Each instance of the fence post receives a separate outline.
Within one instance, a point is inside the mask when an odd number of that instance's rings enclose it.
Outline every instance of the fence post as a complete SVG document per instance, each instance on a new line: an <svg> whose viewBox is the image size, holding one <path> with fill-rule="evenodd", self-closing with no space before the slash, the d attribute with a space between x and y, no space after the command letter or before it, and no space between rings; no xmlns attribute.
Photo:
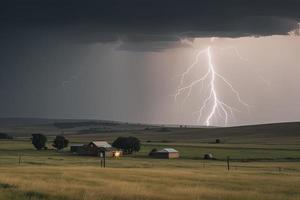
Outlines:
<svg viewBox="0 0 300 200"><path fill-rule="evenodd" d="M229 172L230 168L230 164L229 161L230 163L230 158L231 157L227 156L227 168Z"/></svg>
<svg viewBox="0 0 300 200"><path fill-rule="evenodd" d="M104 165L104 169L106 166L106 153L107 152L103 151L103 155L104 161L103 159L104 163L103 162Z"/></svg>
<svg viewBox="0 0 300 200"><path fill-rule="evenodd" d="M21 154L19 154L18 157L19 157L19 161L18 162L20 166L21 164Z"/></svg>

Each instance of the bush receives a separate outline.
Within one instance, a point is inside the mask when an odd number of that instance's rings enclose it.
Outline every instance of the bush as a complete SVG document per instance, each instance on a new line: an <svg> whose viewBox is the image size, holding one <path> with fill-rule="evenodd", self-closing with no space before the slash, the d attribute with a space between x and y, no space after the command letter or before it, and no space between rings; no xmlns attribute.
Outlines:
<svg viewBox="0 0 300 200"><path fill-rule="evenodd" d="M60 135L58 135L54 140L52 146L57 149L60 150L68 146L69 142L69 140L67 140L64 136Z"/></svg>
<svg viewBox="0 0 300 200"><path fill-rule="evenodd" d="M138 152L140 149L140 140L134 137L119 137L113 142L112 146L118 149L121 149L124 153L131 154L134 152Z"/></svg>
<svg viewBox="0 0 300 200"><path fill-rule="evenodd" d="M9 134L4 133L0 133L0 139L13 139L12 136L7 135Z"/></svg>
<svg viewBox="0 0 300 200"><path fill-rule="evenodd" d="M217 144L221 143L221 140L220 139L216 139L215 143Z"/></svg>
<svg viewBox="0 0 300 200"><path fill-rule="evenodd" d="M45 149L45 145L47 141L47 137L45 135L41 134L32 134L32 143L37 150Z"/></svg>
<svg viewBox="0 0 300 200"><path fill-rule="evenodd" d="M167 127L163 127L159 129L158 132L170 132L170 129L166 128Z"/></svg>
<svg viewBox="0 0 300 200"><path fill-rule="evenodd" d="M149 156L152 156L153 154L154 153L158 151L156 150L158 149L154 148L150 151Z"/></svg>
<svg viewBox="0 0 300 200"><path fill-rule="evenodd" d="M209 153L208 154L204 154L204 159L214 159L214 158L213 154Z"/></svg>

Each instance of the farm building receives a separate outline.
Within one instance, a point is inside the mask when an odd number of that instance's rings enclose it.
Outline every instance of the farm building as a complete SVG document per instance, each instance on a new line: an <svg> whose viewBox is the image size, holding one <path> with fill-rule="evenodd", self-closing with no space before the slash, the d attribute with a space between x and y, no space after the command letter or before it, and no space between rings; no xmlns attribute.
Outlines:
<svg viewBox="0 0 300 200"><path fill-rule="evenodd" d="M209 153L205 154L204 155L204 159L214 159L214 158L213 154Z"/></svg>
<svg viewBox="0 0 300 200"><path fill-rule="evenodd" d="M176 150L172 148L164 148L164 149L157 151L151 151L149 154L150 157L159 158L164 158L168 159L173 158L179 158L179 152Z"/></svg>
<svg viewBox="0 0 300 200"><path fill-rule="evenodd" d="M113 150L112 146L105 141L94 141L90 142L87 146L87 153L90 155L92 155L97 156L101 154L99 153L105 152L107 157L112 157L112 150Z"/></svg>
<svg viewBox="0 0 300 200"><path fill-rule="evenodd" d="M88 144L84 145L78 145L78 144L70 146L71 152L74 153L81 155L99 156L105 152L106 157L111 157L120 156L122 153L113 148L110 144L105 141L93 141Z"/></svg>
<svg viewBox="0 0 300 200"><path fill-rule="evenodd" d="M70 151L73 153L77 153L82 150L83 150L84 144L71 144L70 147Z"/></svg>

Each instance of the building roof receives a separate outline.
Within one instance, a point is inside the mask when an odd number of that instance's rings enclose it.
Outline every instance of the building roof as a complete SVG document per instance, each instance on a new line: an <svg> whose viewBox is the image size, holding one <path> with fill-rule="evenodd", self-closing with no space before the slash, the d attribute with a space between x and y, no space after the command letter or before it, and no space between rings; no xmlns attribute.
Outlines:
<svg viewBox="0 0 300 200"><path fill-rule="evenodd" d="M84 146L84 144L70 144L70 146Z"/></svg>
<svg viewBox="0 0 300 200"><path fill-rule="evenodd" d="M108 143L105 141L93 141L90 143L92 143L99 148L101 147L104 148L111 148L112 146Z"/></svg>
<svg viewBox="0 0 300 200"><path fill-rule="evenodd" d="M173 148L165 148L156 152L160 152L163 153L161 152L174 153L178 153L178 151Z"/></svg>

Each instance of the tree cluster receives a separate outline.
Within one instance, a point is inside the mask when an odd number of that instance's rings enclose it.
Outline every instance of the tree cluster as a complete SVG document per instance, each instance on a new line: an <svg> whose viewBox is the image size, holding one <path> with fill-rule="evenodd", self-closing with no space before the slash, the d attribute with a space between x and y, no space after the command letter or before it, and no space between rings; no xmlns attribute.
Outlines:
<svg viewBox="0 0 300 200"><path fill-rule="evenodd" d="M44 135L39 133L37 134L32 134L32 143L34 147L38 150L47 149L46 145L47 141L47 137ZM64 136L60 135L58 135L54 140L52 146L57 149L60 150L68 146L69 142Z"/></svg>
<svg viewBox="0 0 300 200"><path fill-rule="evenodd" d="M126 154L132 154L134 152L138 152L140 149L141 145L140 140L134 137L119 137L113 142L112 146L118 149L120 149Z"/></svg>

